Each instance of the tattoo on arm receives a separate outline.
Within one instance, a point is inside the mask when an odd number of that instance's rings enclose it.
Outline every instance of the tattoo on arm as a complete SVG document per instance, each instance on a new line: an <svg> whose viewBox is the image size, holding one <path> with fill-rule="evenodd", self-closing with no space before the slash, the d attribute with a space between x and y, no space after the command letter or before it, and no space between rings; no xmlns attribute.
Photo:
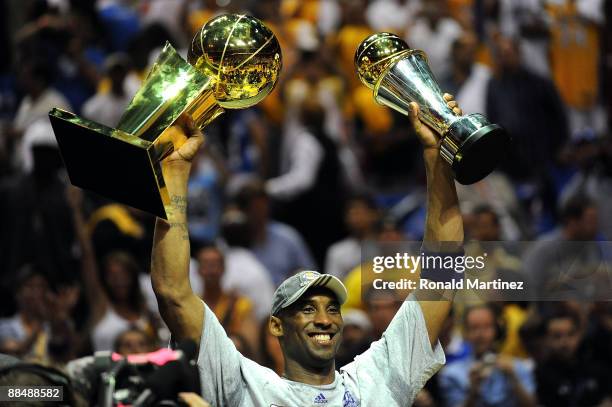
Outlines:
<svg viewBox="0 0 612 407"><path fill-rule="evenodd" d="M169 216L173 215L174 213L182 215L186 214L187 208L187 200L186 196L178 195L172 195L170 199L170 208L166 209ZM170 229L174 228L179 229L182 235L182 240L189 240L188 227L187 222L183 221L177 222L169 222Z"/></svg>
<svg viewBox="0 0 612 407"><path fill-rule="evenodd" d="M181 236L183 240L189 240L188 229L187 223L183 222L170 222L169 224L170 228L176 228L180 230L181 233L182 231L182 236Z"/></svg>
<svg viewBox="0 0 612 407"><path fill-rule="evenodd" d="M171 207L179 213L183 214L186 213L187 205L187 198L184 196L176 195L172 195L171 198Z"/></svg>

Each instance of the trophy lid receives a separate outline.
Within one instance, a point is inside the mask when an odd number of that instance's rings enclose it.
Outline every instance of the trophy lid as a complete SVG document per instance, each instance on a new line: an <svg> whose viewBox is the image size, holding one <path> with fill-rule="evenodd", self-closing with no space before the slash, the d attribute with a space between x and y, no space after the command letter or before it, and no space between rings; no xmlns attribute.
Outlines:
<svg viewBox="0 0 612 407"><path fill-rule="evenodd" d="M361 42L356 51L354 60L357 73L361 81L368 87L373 89L380 76L391 63L399 56L410 50L410 48L406 42L396 35L391 33L384 32L371 35Z"/></svg>
<svg viewBox="0 0 612 407"><path fill-rule="evenodd" d="M226 14L214 18L204 25L193 39L188 54L188 62L206 75L216 78L214 97L222 107L232 109L246 108L255 105L267 96L273 89L278 79L282 63L282 56L279 43L272 31L256 18L244 15Z"/></svg>

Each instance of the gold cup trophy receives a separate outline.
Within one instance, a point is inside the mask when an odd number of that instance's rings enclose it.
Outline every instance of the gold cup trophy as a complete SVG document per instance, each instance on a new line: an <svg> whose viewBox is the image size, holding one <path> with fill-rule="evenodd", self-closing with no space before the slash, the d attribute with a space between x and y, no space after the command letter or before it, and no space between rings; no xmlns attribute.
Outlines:
<svg viewBox="0 0 612 407"><path fill-rule="evenodd" d="M441 135L440 155L451 165L455 179L462 184L470 184L481 180L494 170L510 143L510 137L499 125L490 123L483 114L472 114L464 116L458 116L448 107L438 84L428 65L427 58L423 51L410 49L407 43L392 33L378 33L370 36L361 43L355 53L355 66L360 80L373 91L376 101L406 115L409 111L409 103L418 102L420 109L420 119Z"/></svg>
<svg viewBox="0 0 612 407"><path fill-rule="evenodd" d="M165 207L170 203L160 165L161 161L180 146L180 140L172 138L175 132L167 131L182 115L186 115L201 130L226 109L240 109L253 106L266 97L276 85L282 64L282 55L277 38L262 22L251 16L228 14L217 17L205 24L193 39L188 54L187 63L168 42L162 50L143 83L114 129L57 108L51 109L49 116L71 183L75 185L166 219Z"/></svg>

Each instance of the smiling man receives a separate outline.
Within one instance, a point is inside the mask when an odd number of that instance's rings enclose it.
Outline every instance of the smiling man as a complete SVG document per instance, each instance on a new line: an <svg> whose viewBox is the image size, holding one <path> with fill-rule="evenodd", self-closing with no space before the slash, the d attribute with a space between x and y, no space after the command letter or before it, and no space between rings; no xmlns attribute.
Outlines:
<svg viewBox="0 0 612 407"><path fill-rule="evenodd" d="M404 302L380 340L374 342L368 350L337 372L334 358L342 340L343 321L340 308L347 295L344 285L335 277L311 271L300 272L284 281L275 291L269 324L270 332L279 339L285 360L284 377L242 356L228 337L213 313L191 289L188 276L189 262L189 241L186 214L187 183L192 159L203 141L202 135L185 127L173 127L177 137L185 138L183 146L164 161L162 168L171 200L171 206L167 208L168 220L157 219L152 259L152 280L161 314L176 340L192 339L199 344L198 365L200 370L203 397L214 406L299 407L332 407L409 406L425 383L444 364L444 355L437 338L451 305L452 293L440 293L438 300L421 300L418 291L410 301ZM412 103L410 118L416 134L423 145L427 179L427 214L424 242L463 242L463 226L450 167L440 158L438 137L418 119L418 106ZM460 111L450 95L444 95L450 107Z"/></svg>

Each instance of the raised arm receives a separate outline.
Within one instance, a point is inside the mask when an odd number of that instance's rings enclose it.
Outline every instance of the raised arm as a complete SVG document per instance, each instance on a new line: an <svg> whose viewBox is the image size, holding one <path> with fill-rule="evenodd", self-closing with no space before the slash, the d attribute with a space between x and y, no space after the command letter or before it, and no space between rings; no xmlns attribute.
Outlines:
<svg viewBox="0 0 612 407"><path fill-rule="evenodd" d="M192 161L203 141L203 135L186 126L175 126L167 130L175 132L176 139L184 140L184 144L162 162L162 171L170 199L170 204L166 209L168 220L158 218L156 222L152 254L151 273L152 284L158 303L161 316L169 328L175 340L192 339L199 345L203 326L204 309L202 301L193 291L190 284L189 275L190 248L187 221L187 186Z"/></svg>
<svg viewBox="0 0 612 407"><path fill-rule="evenodd" d="M81 251L81 276L83 283L87 300L91 308L90 323L92 327L99 322L104 315L109 305L109 300L100 280L100 275L92 241L87 229L82 207L83 195L82 191L76 187L70 186L66 190L66 198L72 210L75 232Z"/></svg>
<svg viewBox="0 0 612 407"><path fill-rule="evenodd" d="M429 242L463 242L464 236L462 217L458 203L454 180L450 166L441 157L439 151L439 137L426 125L418 117L418 107L417 103L412 103L410 117L414 128L424 148L424 158L427 180L427 212L424 239L424 247ZM417 289L415 295L422 309L428 331L429 338L432 345L436 343L442 326L451 308L454 293L448 292L439 292L439 300L419 300L419 293ZM444 96L450 106L458 114L462 113L451 95L445 94ZM429 289L425 298L432 299L432 293Z"/></svg>

